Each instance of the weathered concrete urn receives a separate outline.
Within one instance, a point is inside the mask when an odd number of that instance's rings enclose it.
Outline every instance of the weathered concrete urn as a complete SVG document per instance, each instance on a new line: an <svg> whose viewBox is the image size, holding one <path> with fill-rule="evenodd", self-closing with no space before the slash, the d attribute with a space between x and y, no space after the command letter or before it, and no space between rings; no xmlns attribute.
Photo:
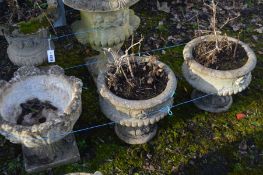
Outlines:
<svg viewBox="0 0 263 175"><path fill-rule="evenodd" d="M54 44L51 40L49 46L48 37L48 30L46 29L42 29L37 32L32 34L23 34L21 33L16 30L11 33L12 32L5 32L5 37L9 45L7 51L9 58L13 63L14 64L18 66L35 66L40 65L46 61L47 61L47 51L49 47L54 48Z"/></svg>
<svg viewBox="0 0 263 175"><path fill-rule="evenodd" d="M79 41L84 44L89 43L96 51L102 52L102 48L109 48L120 49L126 39L129 38L138 27L140 23L140 20L129 7L140 0L74 0L64 0L65 4L75 9L80 10L81 20L76 22L72 25L73 31L77 33L76 36ZM98 74L99 70L105 70L106 65L107 61L107 57L101 53L99 56L87 59L87 64L92 62L99 61L99 63L91 65L89 68L95 78Z"/></svg>
<svg viewBox="0 0 263 175"><path fill-rule="evenodd" d="M79 155L74 136L67 134L72 130L75 123L78 119L81 113L82 108L81 103L82 81L74 77L68 77L64 75L63 69L58 66L51 66L49 67L40 69L35 67L21 67L14 73L14 77L8 82L4 81L0 81L0 133L13 143L22 144L26 171L31 172L35 172L63 164L73 162L79 160ZM48 101L58 109L54 111L47 109L42 111L40 118L32 117L28 116L27 123L32 121L31 125L18 124L18 117L22 112L21 104L35 97L41 101Z"/></svg>
<svg viewBox="0 0 263 175"><path fill-rule="evenodd" d="M202 65L195 61L193 57L193 50L196 45L202 42L207 41L215 41L214 35L208 35L194 39L188 43L185 47L183 52L184 58L184 62L182 68L183 74L186 79L195 89L192 94L192 99L197 98L206 94L214 94L195 101L196 106L201 109L210 112L216 113L223 112L227 111L230 107L233 101L231 96L238 93L242 91L248 87L251 81L251 72L255 67L257 61L254 53L252 49L246 44L234 38L228 37L228 40L241 45L244 49L247 54L248 59L246 63L241 67L237 69L229 70L217 70L208 68ZM219 36L220 41L224 36Z"/></svg>
<svg viewBox="0 0 263 175"><path fill-rule="evenodd" d="M100 103L101 109L105 116L116 123L115 127L115 131L118 137L125 142L129 144L142 144L147 142L153 138L156 134L157 128L157 122L165 117L169 111L170 107L173 103L173 96L175 92L177 85L177 81L175 76L172 70L168 66L161 62L157 61L156 62L159 66L164 68L165 71L168 76L168 80L167 85L165 89L162 93L155 97L147 100L129 100L121 98L112 93L108 88L105 82L105 73L100 73L98 77L97 83L98 91L100 95ZM149 61L149 57L137 57L137 60L144 62Z"/></svg>
<svg viewBox="0 0 263 175"><path fill-rule="evenodd" d="M18 66L36 66L40 65L46 61L47 61L47 50L50 49L54 49L54 45L52 40L48 43L49 33L47 28L42 28L40 29L36 32L28 34L24 34L19 31L19 29L17 29L13 30L14 26L0 26L0 29L4 27L4 34L7 41L9 45L7 51L9 58L13 63L14 64ZM51 12L53 17L52 20L55 23L66 14L61 13L60 7L61 8L58 4L57 0L47 0L49 14Z"/></svg>

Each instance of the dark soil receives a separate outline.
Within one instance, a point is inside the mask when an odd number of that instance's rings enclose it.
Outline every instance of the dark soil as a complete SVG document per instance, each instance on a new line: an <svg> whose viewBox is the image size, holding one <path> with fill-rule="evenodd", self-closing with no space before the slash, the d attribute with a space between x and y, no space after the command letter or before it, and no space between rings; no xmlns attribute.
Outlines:
<svg viewBox="0 0 263 175"><path fill-rule="evenodd" d="M30 126L35 125L33 124L38 124L46 122L46 118L42 115L42 111L45 109L50 109L55 111L58 109L55 107L49 102L48 101L42 102L39 100L35 98L31 100L28 100L27 102L20 104L21 108L22 108L22 112L19 116L17 122L17 124L21 125Z"/></svg>
<svg viewBox="0 0 263 175"><path fill-rule="evenodd" d="M22 21L28 21L34 17L36 17L42 14L44 10L45 13L48 6L47 1L48 0L17 0L17 4L15 0L5 0L4 2L0 3L0 24L14 24L18 23ZM50 14L46 14L49 16L50 16Z"/></svg>
<svg viewBox="0 0 263 175"><path fill-rule="evenodd" d="M127 65L123 65L123 69L129 81L128 83L123 73L115 73L117 67L111 66L106 76L107 84L109 89L116 95L123 98L130 100L146 100L155 97L163 92L166 87L168 80L167 76L163 69L156 65L150 62L146 62L142 63L132 62L131 64L133 69L134 77L133 79L131 75L129 69Z"/></svg>
<svg viewBox="0 0 263 175"><path fill-rule="evenodd" d="M216 42L203 42L199 44L194 48L194 52L193 55L196 61L208 68L219 70L228 70L237 69L241 67L246 63L248 58L246 53L242 46L233 42L221 41L223 42L219 42L219 48L223 48L220 51L210 52L215 48Z"/></svg>
<svg viewBox="0 0 263 175"><path fill-rule="evenodd" d="M0 6L0 10L1 8L5 8L4 12L0 12L6 16L3 16L2 21L3 23L3 20L7 20L12 23L16 23L20 21L26 21L30 20L30 18L39 16L42 12L44 10L47 8L47 0L17 0L17 4L15 0L7 0ZM39 6L37 4L38 2ZM40 9L39 7L40 5Z"/></svg>

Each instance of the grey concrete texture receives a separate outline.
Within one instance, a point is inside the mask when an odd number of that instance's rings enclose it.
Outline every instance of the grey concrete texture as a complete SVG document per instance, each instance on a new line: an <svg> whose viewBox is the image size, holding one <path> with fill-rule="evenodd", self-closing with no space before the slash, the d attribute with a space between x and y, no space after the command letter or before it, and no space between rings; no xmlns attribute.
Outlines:
<svg viewBox="0 0 263 175"><path fill-rule="evenodd" d="M248 87L251 81L251 71L255 68L257 61L256 56L252 49L246 44L234 38L228 37L228 41L237 42L242 46L247 53L248 59L245 65L240 68L231 70L217 70L208 68L202 65L195 61L193 57L193 48L199 43L205 41L214 41L215 39L213 35L208 35L206 36L198 37L189 42L185 47L183 52L184 58L184 62L182 68L183 74L186 79L192 86L198 90L208 94L212 93L216 93L220 96L227 96L236 94L242 91ZM219 39L221 39L225 36L219 36Z"/></svg>
<svg viewBox="0 0 263 175"><path fill-rule="evenodd" d="M243 91L248 87L252 79L251 72L255 67L257 62L256 56L252 49L246 44L241 41L231 37L227 37L228 40L241 45L244 49L247 54L248 59L246 63L241 67L237 69L227 70L217 70L205 67L197 62L193 57L193 50L196 45L202 42L209 41L215 41L215 35L207 35L200 37L196 38L189 42L185 47L183 52L184 58L184 62L182 67L182 71L184 76L190 85L191 85L196 89L192 94L192 99L198 98L206 94L214 94L207 97L198 100L194 102L198 108L206 111L215 113L224 112L230 108L233 101L231 95L233 95ZM226 36L218 36L219 40L221 40Z"/></svg>
<svg viewBox="0 0 263 175"><path fill-rule="evenodd" d="M44 68L38 68L31 66L20 67L14 74L14 77L8 82L4 81L0 81L0 133L13 143L17 143L22 144L27 147L37 147L41 145L51 144L65 137L72 130L75 123L78 119L82 110L81 94L83 85L81 80L72 76L69 77L64 74L64 70L58 66L52 66ZM41 101L48 101L57 108L57 111L46 111L45 116L46 122L30 126L18 125L17 120L22 111L20 104L35 98Z"/></svg>
<svg viewBox="0 0 263 175"><path fill-rule="evenodd" d="M154 62L164 69L168 77L167 85L165 89L162 93L155 97L147 100L128 100L117 96L110 91L107 86L105 80L105 72L101 72L98 76L97 81L97 85L98 91L100 95L100 104L102 112L104 113L106 117L124 127L116 127L114 131L121 131L124 133L118 134L122 138L126 138L134 136L134 139L137 136L141 137L142 135L145 137L150 137L145 133L151 134L157 132L153 130L149 131L143 129L155 124L166 116L168 112L167 108L173 104L173 96L175 92L177 85L177 81L175 76L172 70L166 65L159 61ZM141 140L130 139L134 141L124 140L124 142L132 144L137 144L146 143ZM137 60L141 62L146 62L151 58L147 56L145 57L136 57ZM147 143L150 139L145 139ZM142 130L139 132L136 130Z"/></svg>
<svg viewBox="0 0 263 175"><path fill-rule="evenodd" d="M23 34L16 30L11 33L7 32L5 32L5 37L9 45L7 51L9 58L13 63L14 64L18 66L35 66L43 64L47 59L47 50L49 50L48 35L48 30L46 29L42 29L37 32L33 34ZM50 44L51 49L54 49L54 45L52 40L51 39Z"/></svg>

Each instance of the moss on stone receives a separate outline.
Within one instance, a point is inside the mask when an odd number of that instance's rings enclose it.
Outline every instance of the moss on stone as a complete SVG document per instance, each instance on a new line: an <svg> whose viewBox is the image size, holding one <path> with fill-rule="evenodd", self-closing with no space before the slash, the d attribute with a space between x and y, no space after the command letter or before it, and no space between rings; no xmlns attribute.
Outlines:
<svg viewBox="0 0 263 175"><path fill-rule="evenodd" d="M48 20L45 15L39 15L41 16L31 18L29 21L23 21L19 23L18 22L19 30L20 32L24 34L31 34L36 32L43 28L47 28L51 25L50 24Z"/></svg>

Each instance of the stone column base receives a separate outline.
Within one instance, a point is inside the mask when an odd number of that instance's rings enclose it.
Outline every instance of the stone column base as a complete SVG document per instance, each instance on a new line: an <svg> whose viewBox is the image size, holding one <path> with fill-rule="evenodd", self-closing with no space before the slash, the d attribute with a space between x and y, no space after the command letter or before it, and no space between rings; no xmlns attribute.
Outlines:
<svg viewBox="0 0 263 175"><path fill-rule="evenodd" d="M231 96L225 96L211 95L194 101L194 103L199 109L213 113L217 113L224 112L228 111L228 110L231 106L233 102L233 100ZM192 93L191 98L194 99L198 98L199 97L207 95L208 94L198 91L199 90L194 90Z"/></svg>
<svg viewBox="0 0 263 175"><path fill-rule="evenodd" d="M58 166L62 165L76 162L80 160L80 156L76 142L73 134L67 136L61 140L54 143L37 147L31 148L27 148L29 147L22 146L22 149L24 157L24 162L25 168L28 173L33 173L42 171Z"/></svg>
<svg viewBox="0 0 263 175"><path fill-rule="evenodd" d="M157 124L140 127L128 127L117 124L115 126L115 131L118 137L125 142L129 144L143 144L149 141L156 135L157 129Z"/></svg>

